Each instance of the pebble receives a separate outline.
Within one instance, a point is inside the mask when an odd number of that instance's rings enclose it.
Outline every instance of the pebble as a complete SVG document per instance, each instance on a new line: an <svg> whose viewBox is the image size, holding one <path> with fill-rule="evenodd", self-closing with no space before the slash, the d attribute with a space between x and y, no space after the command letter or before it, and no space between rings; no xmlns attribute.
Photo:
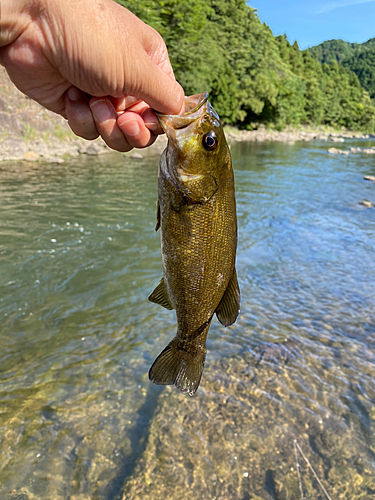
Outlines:
<svg viewBox="0 0 375 500"><path fill-rule="evenodd" d="M142 159L144 158L142 154L136 152L136 153L131 154L130 158L131 157L133 159Z"/></svg>

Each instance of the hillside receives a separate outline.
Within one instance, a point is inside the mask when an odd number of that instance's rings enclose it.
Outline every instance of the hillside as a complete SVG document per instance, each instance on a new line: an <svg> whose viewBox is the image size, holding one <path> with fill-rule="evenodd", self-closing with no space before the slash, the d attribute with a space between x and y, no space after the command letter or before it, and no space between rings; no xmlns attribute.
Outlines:
<svg viewBox="0 0 375 500"><path fill-rule="evenodd" d="M320 44L307 49L310 53L315 54L319 62L324 63L331 63L335 61L340 63L347 59L358 56L360 54L369 50L375 50L375 37L362 44L352 43L344 41L340 39L327 40Z"/></svg>
<svg viewBox="0 0 375 500"><path fill-rule="evenodd" d="M375 131L375 106L361 86L355 74L335 62L329 65L321 64L309 51L300 51L297 43L292 44L283 36L274 36L270 28L260 21L256 11L243 0L165 0L117 0L158 31L166 42L175 74L188 95L206 90L219 114L226 123L249 129L256 129L263 125L280 129L288 125L295 126L305 125L312 126L326 125L338 128L342 127L369 132Z"/></svg>
<svg viewBox="0 0 375 500"><path fill-rule="evenodd" d="M315 54L319 62L324 63L329 63L336 62L340 63L347 69L354 72L357 76L362 87L369 93L371 98L375 98L375 37L362 44L351 43L340 40L332 40L326 41L321 44L308 49L311 54Z"/></svg>
<svg viewBox="0 0 375 500"><path fill-rule="evenodd" d="M66 121L60 116L44 108L21 93L10 80L4 68L0 65L0 160L16 160L39 161L54 163L62 163L66 155L71 156L76 156L80 153L92 155L100 154L108 149L101 139L93 142L84 141L72 133Z"/></svg>

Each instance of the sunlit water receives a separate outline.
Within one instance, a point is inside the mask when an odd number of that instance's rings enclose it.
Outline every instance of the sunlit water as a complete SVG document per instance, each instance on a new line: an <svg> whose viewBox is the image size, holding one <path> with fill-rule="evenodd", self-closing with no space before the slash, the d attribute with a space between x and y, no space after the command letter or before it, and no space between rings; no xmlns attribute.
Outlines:
<svg viewBox="0 0 375 500"><path fill-rule="evenodd" d="M375 210L358 204L365 199L375 202L375 184L362 179L364 175L375 175L375 164L372 155L328 156L325 142L288 145L240 143L232 146L238 204L239 236L237 267L241 290L241 314L235 326L225 329L215 320L210 329L206 365L201 385L194 398L148 383L147 371L155 358L175 333L175 315L146 300L161 277L160 236L154 231L157 193L157 158L139 161L116 155L74 160L63 165L1 164L0 173L0 498L5 500L98 499L238 499L242 500L327 499L316 478L320 479L331 499L375 499Z"/></svg>

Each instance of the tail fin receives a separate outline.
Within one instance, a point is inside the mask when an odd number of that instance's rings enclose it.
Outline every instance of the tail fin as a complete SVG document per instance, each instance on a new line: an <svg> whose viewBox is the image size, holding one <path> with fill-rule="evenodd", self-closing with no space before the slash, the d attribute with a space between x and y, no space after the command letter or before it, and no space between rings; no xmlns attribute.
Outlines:
<svg viewBox="0 0 375 500"><path fill-rule="evenodd" d="M206 351L205 347L198 344L194 345L189 352L179 347L179 340L175 337L160 354L156 359L150 369L149 374L149 379L156 384L163 385L174 385L183 392L187 393L191 396L195 393L199 385L202 375L204 366Z"/></svg>

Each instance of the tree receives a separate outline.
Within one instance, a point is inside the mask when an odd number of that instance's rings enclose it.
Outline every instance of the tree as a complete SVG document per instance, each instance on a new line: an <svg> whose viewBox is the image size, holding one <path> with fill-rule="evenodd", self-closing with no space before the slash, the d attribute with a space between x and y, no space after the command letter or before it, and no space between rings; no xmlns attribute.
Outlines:
<svg viewBox="0 0 375 500"><path fill-rule="evenodd" d="M286 36L274 37L269 27L260 21L255 11L243 0L128 0L118 0L146 22L158 30L165 40L177 80L181 83L188 95L207 91L214 106L225 123L230 123L245 127L252 127L262 123L280 128L289 124L310 123L314 125L327 124L337 127L365 128L373 131L375 108L368 95L361 87L357 76L349 70L353 66L359 78L375 91L375 78L371 69L375 67L375 39L368 41L362 58L356 57L356 64L338 63L349 55L365 49L361 46L337 40L329 41L308 51L301 52L296 41L291 45ZM330 61L322 64L319 59Z"/></svg>

